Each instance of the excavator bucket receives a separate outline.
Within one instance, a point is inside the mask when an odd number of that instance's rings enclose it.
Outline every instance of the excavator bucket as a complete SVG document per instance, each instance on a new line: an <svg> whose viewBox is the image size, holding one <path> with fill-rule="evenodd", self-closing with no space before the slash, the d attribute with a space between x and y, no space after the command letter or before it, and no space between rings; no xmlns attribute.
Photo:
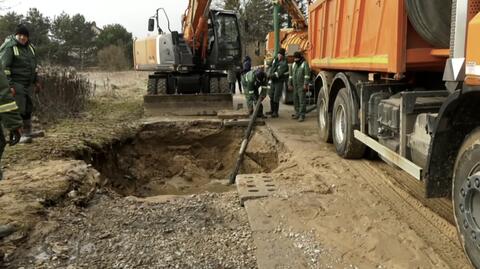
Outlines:
<svg viewBox="0 0 480 269"><path fill-rule="evenodd" d="M183 116L204 116L208 115L215 116L221 110L233 110L233 96L230 94L202 94L192 95L186 94L184 95L148 95L144 96L144 102L145 114L148 116L162 116L166 115Z"/></svg>

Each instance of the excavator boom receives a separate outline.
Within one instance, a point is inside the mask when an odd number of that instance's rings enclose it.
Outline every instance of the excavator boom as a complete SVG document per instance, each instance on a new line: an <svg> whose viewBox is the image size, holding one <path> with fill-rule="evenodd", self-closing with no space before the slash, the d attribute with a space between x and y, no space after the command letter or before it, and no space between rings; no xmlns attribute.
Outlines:
<svg viewBox="0 0 480 269"><path fill-rule="evenodd" d="M291 18L292 20L292 25L295 30L306 30L308 26L305 18L302 12L296 3L292 0L279 0L278 3Z"/></svg>
<svg viewBox="0 0 480 269"><path fill-rule="evenodd" d="M194 50L200 50L202 60L206 58L207 47L208 37L208 20L211 2L213 0L189 0L189 4L183 19L183 26L184 38L188 45Z"/></svg>

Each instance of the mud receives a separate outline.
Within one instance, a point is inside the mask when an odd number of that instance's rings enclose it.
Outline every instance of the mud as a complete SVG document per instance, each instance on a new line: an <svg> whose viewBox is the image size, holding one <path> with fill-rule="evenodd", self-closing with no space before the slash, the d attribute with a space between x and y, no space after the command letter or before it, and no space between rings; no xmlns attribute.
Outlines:
<svg viewBox="0 0 480 269"><path fill-rule="evenodd" d="M106 184L121 195L126 196L146 197L162 195L182 195L209 192L222 192L234 190L232 186L227 186L227 180L236 162L241 141L244 132L244 128L223 128L220 121L204 122L187 121L181 122L172 122L165 121L144 125L136 135L125 140L107 146L89 156L82 156L83 159L90 160L95 168L100 172ZM274 144L259 133L253 137L243 166L240 173L260 173L269 172L278 166L278 151Z"/></svg>

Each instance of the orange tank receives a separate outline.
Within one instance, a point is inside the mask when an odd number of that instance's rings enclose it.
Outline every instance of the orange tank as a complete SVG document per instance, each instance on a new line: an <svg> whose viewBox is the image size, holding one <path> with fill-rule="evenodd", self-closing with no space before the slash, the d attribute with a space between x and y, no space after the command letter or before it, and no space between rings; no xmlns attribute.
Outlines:
<svg viewBox="0 0 480 269"><path fill-rule="evenodd" d="M309 7L309 59L312 69L316 71L329 69L338 70L349 70L384 73L389 73L401 78L404 72L412 70L443 70L448 53L448 49L442 48L434 48L419 35L410 24L407 16L404 0L359 0L355 1L329 0L318 0Z"/></svg>
<svg viewBox="0 0 480 269"><path fill-rule="evenodd" d="M480 13L478 13L470 22L468 30L467 48L466 63L466 73L467 76L464 82L468 85L480 85L480 49L479 51L478 46L480 39Z"/></svg>
<svg viewBox="0 0 480 269"><path fill-rule="evenodd" d="M308 32L305 30L296 30L292 28L285 28L280 30L280 47L285 48L287 52L287 56L293 56L294 51L301 51L306 55L308 52ZM272 56L274 49L274 33L270 32L267 36L266 43L266 59L269 60L273 58Z"/></svg>

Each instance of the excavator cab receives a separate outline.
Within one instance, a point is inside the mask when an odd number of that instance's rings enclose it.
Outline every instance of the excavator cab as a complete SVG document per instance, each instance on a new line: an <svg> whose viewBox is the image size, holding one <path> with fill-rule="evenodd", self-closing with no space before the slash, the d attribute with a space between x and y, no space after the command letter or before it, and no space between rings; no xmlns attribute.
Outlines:
<svg viewBox="0 0 480 269"><path fill-rule="evenodd" d="M241 59L242 55L241 50L241 42L240 31L236 14L228 11L220 11L212 10L210 13L209 23L208 62L207 64L217 70L229 70L233 68L240 68L239 63L241 63Z"/></svg>

